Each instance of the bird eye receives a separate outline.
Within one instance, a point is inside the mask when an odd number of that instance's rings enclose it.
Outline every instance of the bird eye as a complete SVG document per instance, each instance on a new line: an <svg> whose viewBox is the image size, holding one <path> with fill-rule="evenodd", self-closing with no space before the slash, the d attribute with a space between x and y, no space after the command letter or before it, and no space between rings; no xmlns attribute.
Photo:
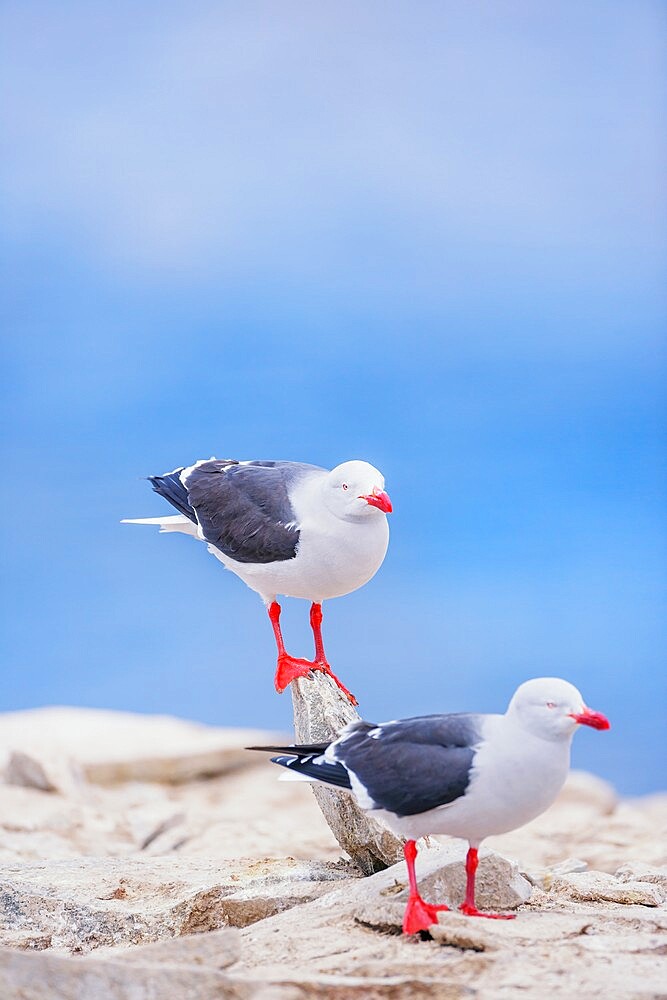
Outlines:
<svg viewBox="0 0 667 1000"><path fill-rule="evenodd" d="M552 709L556 708L557 707L556 703L552 702L547 702L546 705L547 708Z"/></svg>
<svg viewBox="0 0 667 1000"><path fill-rule="evenodd" d="M342 485L342 489L346 491L348 490L348 485L347 483L343 483Z"/></svg>

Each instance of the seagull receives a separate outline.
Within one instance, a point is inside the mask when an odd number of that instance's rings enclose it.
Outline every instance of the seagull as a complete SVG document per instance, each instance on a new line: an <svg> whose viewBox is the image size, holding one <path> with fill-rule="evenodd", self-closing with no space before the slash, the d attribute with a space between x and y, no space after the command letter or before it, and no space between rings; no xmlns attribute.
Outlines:
<svg viewBox="0 0 667 1000"><path fill-rule="evenodd" d="M213 457L150 479L154 490L180 512L176 515L125 520L121 523L159 525L161 532L182 532L207 543L209 551L262 597L271 621L278 652L275 686L280 693L296 678L308 676L313 669L327 673L354 706L358 702L333 673L325 655L321 629L323 600L348 594L364 585L374 576L385 558L389 535L387 516L393 509L382 474L366 461L348 461L331 470L299 462L218 460ZM311 601L310 620L315 646L315 660L295 658L286 652L280 625L281 605L276 601L279 594Z"/></svg>
<svg viewBox="0 0 667 1000"><path fill-rule="evenodd" d="M554 801L568 774L572 736L580 724L604 731L611 727L604 715L587 708L580 693L571 683L554 677L528 680L515 691L505 714L460 714L430 715L377 724L360 720L347 725L334 742L300 746L248 748L281 752L272 761L289 769L296 779L322 782L351 792L360 806L406 840L403 850L409 877L409 896L403 922L403 932L410 935L427 929L448 906L428 904L419 893L415 870L416 840L427 835L444 834L468 840L466 898L460 908L465 915L509 920L515 915L480 912L475 905L475 884L479 846L486 837L509 832L537 817Z"/></svg>

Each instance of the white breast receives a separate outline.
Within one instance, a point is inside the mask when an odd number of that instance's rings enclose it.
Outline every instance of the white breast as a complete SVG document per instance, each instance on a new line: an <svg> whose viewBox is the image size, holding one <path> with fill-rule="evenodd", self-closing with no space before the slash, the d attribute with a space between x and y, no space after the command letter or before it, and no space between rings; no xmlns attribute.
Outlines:
<svg viewBox="0 0 667 1000"><path fill-rule="evenodd" d="M478 843L488 836L501 834L520 827L542 813L555 800L567 776L570 758L570 741L555 742L536 737L509 724L505 716L487 716L484 729L484 742L476 754L469 785L464 795L454 802L415 816L398 819L384 812L378 816L398 834L415 837L442 834L463 838Z"/></svg>
<svg viewBox="0 0 667 1000"><path fill-rule="evenodd" d="M352 520L342 520L331 513L320 501L320 479L308 480L292 497L295 519L301 531L296 555L293 559L267 564L238 563L210 545L209 550L250 587L261 594L266 601L278 595L320 601L350 593L367 583L382 565L388 546L389 530L386 515L375 508L370 508L366 516Z"/></svg>

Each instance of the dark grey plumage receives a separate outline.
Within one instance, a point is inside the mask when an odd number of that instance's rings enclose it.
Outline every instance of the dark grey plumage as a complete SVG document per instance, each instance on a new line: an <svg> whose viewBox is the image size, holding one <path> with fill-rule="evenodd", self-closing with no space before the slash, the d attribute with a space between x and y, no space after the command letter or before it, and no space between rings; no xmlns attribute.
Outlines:
<svg viewBox="0 0 667 1000"><path fill-rule="evenodd" d="M297 773L315 777L320 781L329 785L350 790L352 786L348 772L343 765L327 762L321 754L310 754L297 756L287 754L283 756L271 758L272 762L277 763Z"/></svg>
<svg viewBox="0 0 667 1000"><path fill-rule="evenodd" d="M152 476L148 477L154 491L167 500L182 514L189 518L193 523L197 523L196 514L189 502L187 491L180 479L180 475L184 470L184 466L162 476Z"/></svg>
<svg viewBox="0 0 667 1000"><path fill-rule="evenodd" d="M289 497L289 488L308 472L325 471L316 466L300 463L274 461L241 463L235 460L212 460L198 464L181 480L182 468L165 476L149 477L154 489L183 514L200 525L205 540L230 558L243 563L267 563L291 559L295 557L300 534Z"/></svg>
<svg viewBox="0 0 667 1000"><path fill-rule="evenodd" d="M401 817L416 815L452 802L464 795L469 784L476 747L481 741L480 718L470 713L419 717L376 725L362 720L353 724L331 745L335 763L323 760L328 744L288 747L259 747L251 749L280 750L282 755L271 760L290 769L335 786L351 788L350 773L358 780L376 809L382 809Z"/></svg>
<svg viewBox="0 0 667 1000"><path fill-rule="evenodd" d="M418 717L374 726L363 721L350 726L349 734L335 748L335 757L360 781L376 808L384 809L400 817L418 814L451 802L463 795L468 787L475 748L480 738L474 715L462 714Z"/></svg>

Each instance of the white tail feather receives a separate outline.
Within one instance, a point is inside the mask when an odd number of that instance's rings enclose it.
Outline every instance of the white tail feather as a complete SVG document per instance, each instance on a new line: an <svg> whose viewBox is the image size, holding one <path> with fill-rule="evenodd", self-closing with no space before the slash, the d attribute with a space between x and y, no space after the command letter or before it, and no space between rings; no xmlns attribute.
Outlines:
<svg viewBox="0 0 667 1000"><path fill-rule="evenodd" d="M278 778L279 781L298 781L312 783L316 783L317 779L311 777L307 775L295 771L285 770Z"/></svg>
<svg viewBox="0 0 667 1000"><path fill-rule="evenodd" d="M140 524L155 525L159 526L161 532L179 532L191 535L196 536L197 532L197 527L190 519L183 515L136 519L122 519L120 523Z"/></svg>

